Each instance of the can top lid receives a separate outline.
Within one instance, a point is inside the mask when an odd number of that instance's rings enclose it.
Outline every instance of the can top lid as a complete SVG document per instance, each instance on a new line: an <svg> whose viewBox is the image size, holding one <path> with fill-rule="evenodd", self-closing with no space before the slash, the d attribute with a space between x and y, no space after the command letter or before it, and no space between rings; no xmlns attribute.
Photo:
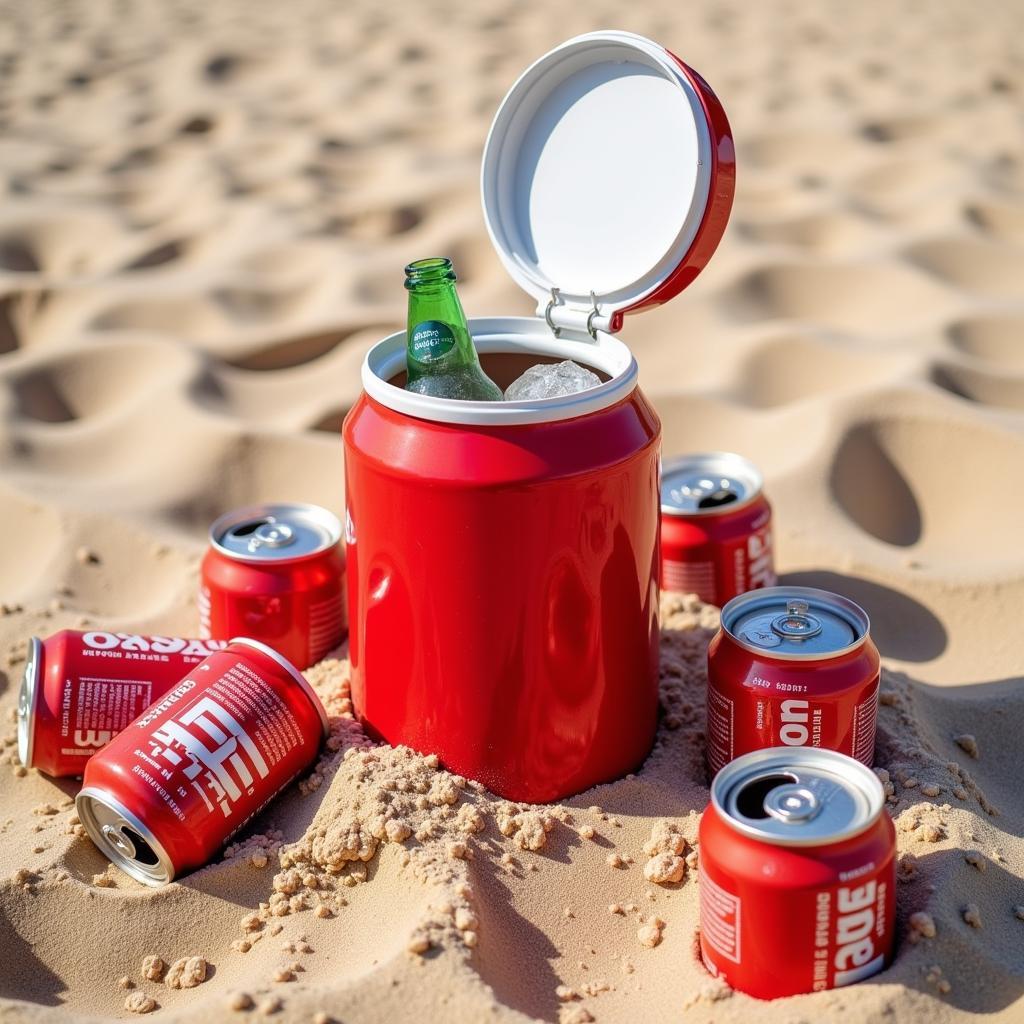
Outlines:
<svg viewBox="0 0 1024 1024"><path fill-rule="evenodd" d="M732 599L723 607L721 621L723 630L745 649L786 660L796 660L838 656L856 649L869 633L869 617L857 604L842 596L814 588L778 586L748 592Z"/></svg>
<svg viewBox="0 0 1024 1024"><path fill-rule="evenodd" d="M715 250L726 225L733 198L735 175L734 149L729 124L720 103L703 79L668 50L639 34L604 29L569 39L536 61L514 83L496 113L483 154L481 184L484 219L496 252L515 282L538 300L538 309L552 328L582 332L621 330L623 314L665 303L693 281Z"/></svg>
<svg viewBox="0 0 1024 1024"><path fill-rule="evenodd" d="M17 712L18 717L17 726L18 756L20 763L26 767L33 767L35 722L36 716L35 712L40 678L42 646L41 641L34 636L29 642L28 652L19 692Z"/></svg>
<svg viewBox="0 0 1024 1024"><path fill-rule="evenodd" d="M763 482L760 472L750 461L738 454L723 452L713 452L681 456L663 465L661 479L661 512L670 515L703 516L732 511L754 500L762 492Z"/></svg>
<svg viewBox="0 0 1024 1024"><path fill-rule="evenodd" d="M736 831L772 845L789 846L825 845L837 843L860 834L878 820L884 805L884 793L881 783L872 771L854 759L834 751L819 748L774 747L753 752L733 760L715 776L711 788L711 802L727 824Z"/></svg>
<svg viewBox="0 0 1024 1024"><path fill-rule="evenodd" d="M76 811L83 826L99 850L122 870L137 880L151 887L159 887L172 881L175 876L174 864L156 837L137 816L133 814L107 790L95 787L84 787L76 798Z"/></svg>
<svg viewBox="0 0 1024 1024"><path fill-rule="evenodd" d="M248 506L228 512L217 519L210 528L210 542L215 549L233 560L254 563L295 560L313 556L338 544L341 538L341 523L333 513L319 506L299 503L285 503Z"/></svg>

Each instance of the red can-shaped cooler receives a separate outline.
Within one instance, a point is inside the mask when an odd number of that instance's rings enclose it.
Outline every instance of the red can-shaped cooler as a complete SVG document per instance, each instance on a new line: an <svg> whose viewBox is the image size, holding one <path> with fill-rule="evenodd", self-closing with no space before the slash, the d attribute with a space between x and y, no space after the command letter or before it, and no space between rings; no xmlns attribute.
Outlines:
<svg viewBox="0 0 1024 1024"><path fill-rule="evenodd" d="M719 242L731 205L734 176L732 144L725 115L705 83L668 51L641 36L603 31L571 40L540 59L514 85L498 111L483 158L482 189L485 220L497 253L515 281L538 300L536 317L471 319L469 325L486 373L504 389L531 364L571 359L597 372L603 383L568 397L506 402L472 402L437 399L404 391L405 333L394 334L371 348L362 370L364 393L345 420L348 586L353 700L367 729L389 741L438 754L448 768L483 782L502 796L527 802L557 799L627 772L643 761L653 740L657 709L658 628L657 609L660 423L637 385L637 361L616 335L625 314L663 303L693 280Z"/></svg>

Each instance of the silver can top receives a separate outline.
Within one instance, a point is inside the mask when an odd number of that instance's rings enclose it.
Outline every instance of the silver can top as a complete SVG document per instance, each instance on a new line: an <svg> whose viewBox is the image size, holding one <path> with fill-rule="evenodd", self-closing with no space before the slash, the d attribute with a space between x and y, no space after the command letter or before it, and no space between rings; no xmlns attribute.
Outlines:
<svg viewBox="0 0 1024 1024"><path fill-rule="evenodd" d="M115 865L137 880L153 888L165 885L174 879L175 871L173 863L162 846L149 829L108 791L97 787L86 787L76 797L76 813L93 842Z"/></svg>
<svg viewBox="0 0 1024 1024"><path fill-rule="evenodd" d="M215 549L233 560L252 563L295 560L313 556L337 545L341 539L342 531L340 520L328 510L312 504L289 503L250 506L232 511L218 518L210 528L210 543Z"/></svg>
<svg viewBox="0 0 1024 1024"><path fill-rule="evenodd" d="M17 712L18 717L17 724L18 757L22 765L28 768L33 766L36 707L42 664L42 642L34 636L29 642L28 652L19 692Z"/></svg>
<svg viewBox="0 0 1024 1024"><path fill-rule="evenodd" d="M814 588L779 586L747 592L735 597L724 606L721 617L722 629L745 649L784 660L795 660L838 656L857 648L868 635L870 623L867 615L857 604L842 596Z"/></svg>
<svg viewBox="0 0 1024 1024"><path fill-rule="evenodd" d="M884 790L874 772L852 758L834 751L818 748L773 747L753 752L733 760L715 776L711 788L711 802L726 823L738 832L771 845L790 846L829 845L861 834L878 819L884 807Z"/></svg>
<svg viewBox="0 0 1024 1024"><path fill-rule="evenodd" d="M663 465L661 476L661 510L664 514L682 516L696 516L711 515L737 509L754 500L762 492L763 482L761 474L750 461L737 454L721 452L688 455L674 459Z"/></svg>

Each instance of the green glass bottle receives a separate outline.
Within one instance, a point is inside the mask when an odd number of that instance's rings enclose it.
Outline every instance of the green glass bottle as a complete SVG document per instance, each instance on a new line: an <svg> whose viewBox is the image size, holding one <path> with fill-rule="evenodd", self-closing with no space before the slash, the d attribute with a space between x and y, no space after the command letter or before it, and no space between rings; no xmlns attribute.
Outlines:
<svg viewBox="0 0 1024 1024"><path fill-rule="evenodd" d="M449 258L429 258L413 262L405 268L405 288L409 291L407 342L407 390L436 397L481 401L499 401L503 399L502 391L483 372L455 286L456 276Z"/></svg>

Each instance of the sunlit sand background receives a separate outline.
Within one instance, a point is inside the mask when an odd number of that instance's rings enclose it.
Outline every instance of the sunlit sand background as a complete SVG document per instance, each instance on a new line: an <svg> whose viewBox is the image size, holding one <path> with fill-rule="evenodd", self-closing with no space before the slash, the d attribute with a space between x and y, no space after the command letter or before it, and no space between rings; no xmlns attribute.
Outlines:
<svg viewBox="0 0 1024 1024"><path fill-rule="evenodd" d="M1024 814L1021 781L1024 563L1024 10L1012 3L479 3L173 2L0 4L0 602L0 703L12 712L27 638L72 626L193 634L197 561L214 514L251 500L300 499L343 508L340 421L359 393L359 365L368 346L404 320L403 264L418 256L451 255L469 315L530 314L533 306L502 271L484 232L476 187L480 153L495 107L523 67L565 37L606 26L653 36L699 70L719 93L736 131L739 174L733 221L712 265L686 294L624 327L665 427L664 453L731 448L762 466L775 512L782 579L834 588L865 605L886 664L877 763L890 772L901 854L899 959L889 972L849 990L763 1005L717 987L695 960L696 872L665 888L645 881L643 844L660 818L679 820L691 841L707 794L701 759L702 658L715 610L673 599L666 608L664 724L653 757L639 774L551 810L542 848L521 849L539 825L468 789L448 805L446 776L418 759L340 757L360 737L346 717L344 659L310 673L337 717L338 748L318 769L319 788L293 789L242 835L248 845L176 887L149 893L115 872L75 830L70 785L18 770L7 722L0 791L0 1021L124 1017L126 996L148 993L166 1019L222 1019L242 991L279 1020L386 1021L751 1021L1020 1019L1024 955ZM331 850L367 840L369 809L397 778L429 787L429 808L403 811L416 835L372 853L365 869L324 874ZM274 894L280 844L298 843L332 917L298 909L246 933L239 922ZM141 978L141 957L203 955L213 967L202 986L181 992ZM907 939L911 913L931 914L935 938ZM661 944L649 949L636 936L653 915L665 922ZM594 131L594 160L616 142ZM297 981L271 980L298 958ZM472 861L450 848L465 839Z"/></svg>

